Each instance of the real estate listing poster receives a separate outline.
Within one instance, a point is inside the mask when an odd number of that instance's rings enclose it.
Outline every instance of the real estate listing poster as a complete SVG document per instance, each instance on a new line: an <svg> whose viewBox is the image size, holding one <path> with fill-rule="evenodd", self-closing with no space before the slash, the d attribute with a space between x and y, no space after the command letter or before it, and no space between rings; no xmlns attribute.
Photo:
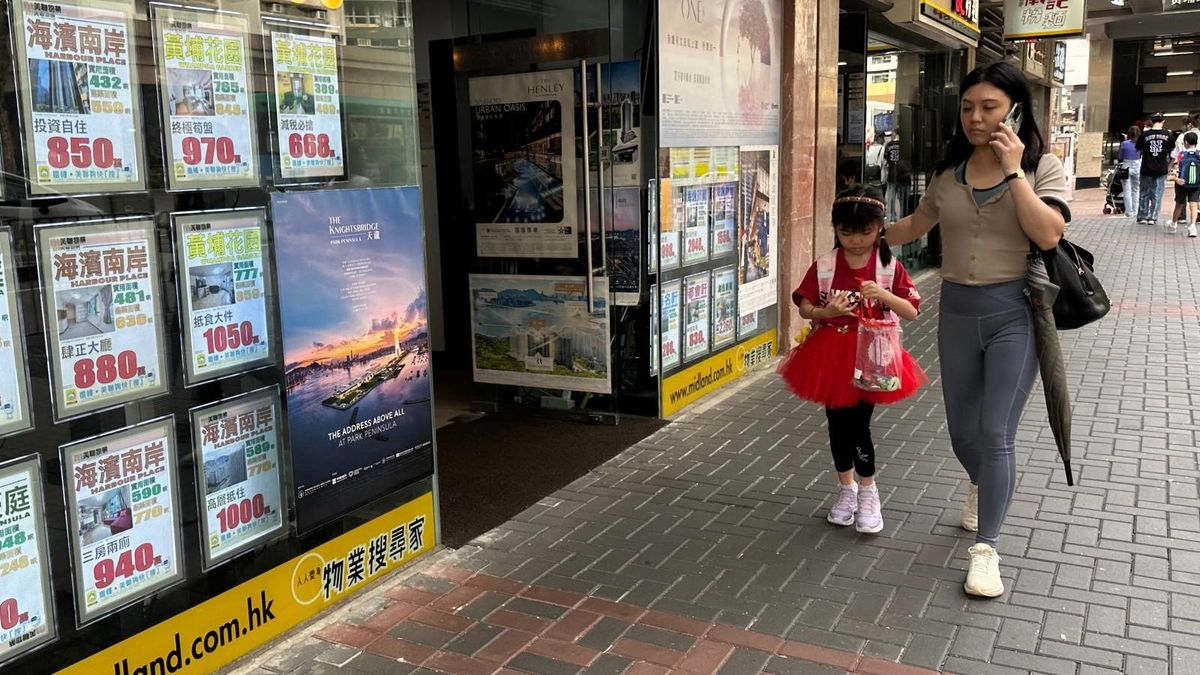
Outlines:
<svg viewBox="0 0 1200 675"><path fill-rule="evenodd" d="M737 334L737 312L736 267L730 266L712 271L712 291L713 295L712 314L712 346L714 350L736 340Z"/></svg>
<svg viewBox="0 0 1200 675"><path fill-rule="evenodd" d="M637 306L641 298L642 256L643 248L641 223L642 215L640 189L636 188L616 188L607 192L605 198L611 198L609 211L611 227L609 231L606 251L610 291L613 298L613 305Z"/></svg>
<svg viewBox="0 0 1200 675"><path fill-rule="evenodd" d="M200 502L199 522L202 536L201 551L205 570L251 549L281 533L287 522L280 457L280 401L277 387L270 387L191 410L190 415L197 485L203 492Z"/></svg>
<svg viewBox="0 0 1200 675"><path fill-rule="evenodd" d="M18 299L17 273L14 263L10 228L0 228L0 437L26 430L33 426L28 387L28 362L25 344L25 337Z"/></svg>
<svg viewBox="0 0 1200 675"><path fill-rule="evenodd" d="M751 312L741 315L739 319L738 330L738 340L743 339L758 331L759 326L758 311L751 311Z"/></svg>
<svg viewBox="0 0 1200 675"><path fill-rule="evenodd" d="M606 394L611 392L607 278L593 279L594 312L588 306L587 277L472 274L470 278L472 323L474 336L473 364L475 381L496 384L553 388Z"/></svg>
<svg viewBox="0 0 1200 675"><path fill-rule="evenodd" d="M605 168L610 170L612 185L616 187L641 187L641 143L642 135L640 127L641 113L641 60L630 60L618 62L601 64L603 104L603 134L601 150Z"/></svg>
<svg viewBox="0 0 1200 675"><path fill-rule="evenodd" d="M271 31L270 36L273 70L272 78L275 106L275 128L280 178L282 182L341 177L346 171L343 149L343 130L341 88L336 39L327 35L307 35L283 31Z"/></svg>
<svg viewBox="0 0 1200 675"><path fill-rule="evenodd" d="M181 557L180 516L174 422L170 415L60 447L63 477L67 501L67 515L75 593L77 624L83 626L185 578Z"/></svg>
<svg viewBox="0 0 1200 675"><path fill-rule="evenodd" d="M4 560L0 565L0 665L55 640L57 635L54 611L42 486L41 462L39 456L31 455L0 465L0 496L3 506L0 512L0 547L4 552Z"/></svg>
<svg viewBox="0 0 1200 675"><path fill-rule="evenodd" d="M711 187L711 198L710 215L712 222L712 240L711 257L716 258L733 254L737 247L737 224L738 184L734 182L717 184Z"/></svg>
<svg viewBox="0 0 1200 675"><path fill-rule="evenodd" d="M170 189L221 188L258 185L259 180L257 140L248 74L249 62L248 22L244 16L230 12L215 12L151 4L156 32L162 115L165 131L164 160L166 177Z"/></svg>
<svg viewBox="0 0 1200 675"><path fill-rule="evenodd" d="M742 147L739 161L741 172L738 223L740 228L738 265L739 281L739 311L743 313L760 310L777 303L777 252L778 166L776 146Z"/></svg>
<svg viewBox="0 0 1200 675"><path fill-rule="evenodd" d="M710 340L711 277L709 271L685 277L683 286L684 292L684 335L683 358L685 362L709 353Z"/></svg>
<svg viewBox="0 0 1200 675"><path fill-rule="evenodd" d="M362 189L274 193L272 200L285 370L293 489L296 497L297 527L304 532L433 472L429 337L419 188L413 186Z"/></svg>
<svg viewBox="0 0 1200 675"><path fill-rule="evenodd" d="M681 334L682 280L677 280L665 282L661 285L661 310L659 318L661 329L661 371L664 373L680 365L682 351L680 347Z"/></svg>
<svg viewBox="0 0 1200 675"><path fill-rule="evenodd" d="M685 221L684 198L682 188L676 189L672 179L664 178L659 180L660 188L660 213L658 233L658 268L664 271L679 268L681 259L681 229Z"/></svg>
<svg viewBox="0 0 1200 675"><path fill-rule="evenodd" d="M184 375L189 386L271 363L275 358L274 292L271 287L270 254L265 249L268 240L264 209L255 209L173 214L179 286L181 331L183 336Z"/></svg>
<svg viewBox="0 0 1200 675"><path fill-rule="evenodd" d="M42 302L55 416L58 421L149 396L166 393L168 387L163 345L162 304L159 295L158 245L153 220L140 218L77 224L50 224L36 227Z"/></svg>
<svg viewBox="0 0 1200 675"><path fill-rule="evenodd" d="M575 178L574 71L564 69L520 74L471 78L469 82L477 253L483 257L577 258L579 253L578 220Z"/></svg>
<svg viewBox="0 0 1200 675"><path fill-rule="evenodd" d="M658 297L658 284L652 284L650 288L650 308L649 365L649 373L651 377L657 376L659 369L660 352L659 341L661 332L660 323L660 301Z"/></svg>
<svg viewBox="0 0 1200 675"><path fill-rule="evenodd" d="M683 265L688 266L698 263L707 261L709 257L710 217L709 211L710 191L707 185L683 187L684 233L685 248Z"/></svg>
<svg viewBox="0 0 1200 675"><path fill-rule="evenodd" d="M729 145L752 144L775 144L779 143L780 89L783 49L781 37L782 5L781 0L707 0L703 3L659 0L658 16L661 26L658 32L660 103L659 141L662 147L684 147L724 141Z"/></svg>
<svg viewBox="0 0 1200 675"><path fill-rule="evenodd" d="M657 219L658 215L659 193L658 179L649 179L647 188L648 201L646 215L646 230L648 234L647 259L647 266L648 274L654 275L658 273L659 242L658 225Z"/></svg>
<svg viewBox="0 0 1200 675"><path fill-rule="evenodd" d="M12 4L17 62L29 188L31 195L95 193L144 190L145 181L140 130L142 125L135 53L134 9L131 4L99 0L83 2L20 0Z"/></svg>

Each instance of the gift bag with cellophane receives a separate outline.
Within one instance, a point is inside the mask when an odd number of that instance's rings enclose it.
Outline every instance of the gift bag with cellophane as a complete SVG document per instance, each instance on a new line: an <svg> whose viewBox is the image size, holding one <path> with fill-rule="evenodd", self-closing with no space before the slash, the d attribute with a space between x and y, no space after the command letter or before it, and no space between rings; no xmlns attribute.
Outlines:
<svg viewBox="0 0 1200 675"><path fill-rule="evenodd" d="M893 392L901 389L903 372L901 337L901 331L897 320L894 316L884 319L869 318L860 315L858 323L856 356L853 383L859 389L874 392Z"/></svg>

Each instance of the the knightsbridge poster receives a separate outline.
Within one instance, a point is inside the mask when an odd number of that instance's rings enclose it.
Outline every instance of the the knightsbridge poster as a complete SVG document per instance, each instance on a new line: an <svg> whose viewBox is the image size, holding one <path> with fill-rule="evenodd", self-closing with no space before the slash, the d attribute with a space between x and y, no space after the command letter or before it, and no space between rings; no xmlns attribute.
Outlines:
<svg viewBox="0 0 1200 675"><path fill-rule="evenodd" d="M574 77L572 70L556 70L530 73L472 78L469 83L469 92L477 250L480 257L577 258L579 249L575 182Z"/></svg>
<svg viewBox="0 0 1200 675"><path fill-rule="evenodd" d="M417 187L382 188L280 193L272 195L293 477L299 530L307 530L433 472L430 364L420 197Z"/></svg>
<svg viewBox="0 0 1200 675"><path fill-rule="evenodd" d="M662 147L683 147L708 145L775 144L779 143L780 83L783 49L781 37L782 11L780 0L715 0L693 1L659 0L659 99L660 131L659 142Z"/></svg>
<svg viewBox="0 0 1200 675"><path fill-rule="evenodd" d="M18 77L25 139L29 188L32 195L135 191L145 189L142 150L140 96L138 92L132 3L91 0L84 2L19 0L13 3Z"/></svg>

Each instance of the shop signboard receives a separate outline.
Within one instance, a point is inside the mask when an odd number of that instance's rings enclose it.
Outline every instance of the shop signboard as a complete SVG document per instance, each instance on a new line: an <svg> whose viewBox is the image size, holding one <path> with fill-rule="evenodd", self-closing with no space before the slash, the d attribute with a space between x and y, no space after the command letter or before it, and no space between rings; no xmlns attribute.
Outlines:
<svg viewBox="0 0 1200 675"><path fill-rule="evenodd" d="M737 249L737 222L738 184L733 182L715 184L711 190L711 203L710 210L712 225L712 242L711 255L714 259L733 254Z"/></svg>
<svg viewBox="0 0 1200 675"><path fill-rule="evenodd" d="M661 327L661 371L664 373L675 368L680 364L682 353L680 342L681 338L682 319L681 312L682 281L678 279L672 281L664 282L661 286L661 310L659 319Z"/></svg>
<svg viewBox="0 0 1200 675"><path fill-rule="evenodd" d="M575 135L575 87L573 71L566 69L508 75L471 78L469 83L477 252L480 257L577 258L580 252L577 226Z"/></svg>
<svg viewBox="0 0 1200 675"><path fill-rule="evenodd" d="M1063 85L1065 81L1067 65L1067 43L1063 41L1056 41L1054 44L1054 51L1052 71L1052 80L1055 85Z"/></svg>
<svg viewBox="0 0 1200 675"><path fill-rule="evenodd" d="M178 267L180 319L185 379L189 386L272 363L275 358L274 296L264 209L251 209L173 214L174 242Z"/></svg>
<svg viewBox="0 0 1200 675"><path fill-rule="evenodd" d="M201 528L203 565L206 570L230 559L282 533L286 524L286 507L280 458L280 401L277 387L270 387L190 410L197 489L204 492L199 498L199 523Z"/></svg>
<svg viewBox="0 0 1200 675"><path fill-rule="evenodd" d="M18 298L17 271L14 265L11 231L6 227L0 229L0 437L26 430L33 426L28 386L28 361L25 345L25 336Z"/></svg>
<svg viewBox="0 0 1200 675"><path fill-rule="evenodd" d="M643 243L641 226L642 216L640 189L634 187L607 190L604 199L608 200L611 226L608 232L606 250L609 287L614 305L636 306L640 303L641 291Z"/></svg>
<svg viewBox="0 0 1200 675"><path fill-rule="evenodd" d="M132 4L102 0L42 2L38 0L22 0L12 3L19 93L23 121L28 183L31 196L136 191L145 189L141 115L135 52L134 9Z"/></svg>
<svg viewBox="0 0 1200 675"><path fill-rule="evenodd" d="M918 19L946 29L960 36L972 46L976 45L981 35L979 19L979 0L916 0L918 4Z"/></svg>
<svg viewBox="0 0 1200 675"><path fill-rule="evenodd" d="M611 354L609 346L608 280L602 277L593 279L592 296L596 310L588 311L587 277L472 274L470 278L474 381L486 383L563 389L606 394L611 392Z"/></svg>
<svg viewBox="0 0 1200 675"><path fill-rule="evenodd" d="M753 144L778 144L781 103L780 85L783 59L782 29L782 4L780 0L706 0L702 2L682 2L659 0L658 15L661 24L658 33L659 73L659 142L662 147L686 147L718 143L726 145Z"/></svg>
<svg viewBox="0 0 1200 675"><path fill-rule="evenodd" d="M737 317L736 266L730 266L712 271L712 344L714 350L733 342L737 336Z"/></svg>
<svg viewBox="0 0 1200 675"><path fill-rule="evenodd" d="M711 229L709 209L710 191L708 185L681 187L683 193L684 229L684 267L707 261L709 257L709 241Z"/></svg>
<svg viewBox="0 0 1200 675"><path fill-rule="evenodd" d="M435 548L436 523L432 492L427 492L402 505L149 628L95 653L61 671L61 675L135 675L169 673L176 675L199 675L213 673L285 633L290 629L366 589L388 573L419 558Z"/></svg>
<svg viewBox="0 0 1200 675"><path fill-rule="evenodd" d="M42 487L43 481L40 458L35 454L0 464L0 548L3 552L3 560L0 564L0 665L54 641L57 637Z"/></svg>
<svg viewBox="0 0 1200 675"><path fill-rule="evenodd" d="M159 296L158 244L153 220L148 217L87 223L49 224L36 227L43 313L55 417L58 421L167 392L161 300Z"/></svg>
<svg viewBox="0 0 1200 675"><path fill-rule="evenodd" d="M273 193L272 202L284 356L292 474L299 531L304 532L433 472L429 341L420 196L416 186Z"/></svg>
<svg viewBox="0 0 1200 675"><path fill-rule="evenodd" d="M168 185L172 190L255 186L259 183L258 154L249 78L248 22L244 16L236 13L207 11L151 4L155 29L163 125L165 131L164 156L165 174Z"/></svg>
<svg viewBox="0 0 1200 675"><path fill-rule="evenodd" d="M1083 35L1087 9L1087 0L1004 0L1004 40L1026 40L1050 37L1069 37Z"/></svg>
<svg viewBox="0 0 1200 675"><path fill-rule="evenodd" d="M750 371L771 361L777 351L777 330L772 328L750 338L730 346L665 377L662 382L661 413L663 417L670 417L702 397L733 382Z"/></svg>
<svg viewBox="0 0 1200 675"><path fill-rule="evenodd" d="M274 29L270 34L275 117L279 179L282 184L343 177L346 171L343 149L343 129L341 89L337 41L324 31L313 31L320 34L304 34Z"/></svg>
<svg viewBox="0 0 1200 675"><path fill-rule="evenodd" d="M684 314L685 318L684 329L683 359L686 363L708 353L710 348L710 338L711 276L708 271L698 274L685 277L683 286L684 292Z"/></svg>
<svg viewBox="0 0 1200 675"><path fill-rule="evenodd" d="M121 430L60 446L74 584L77 625L83 626L184 579L182 552L174 419L168 415Z"/></svg>
<svg viewBox="0 0 1200 675"><path fill-rule="evenodd" d="M777 303L778 249L778 146L749 146L741 148L739 164L741 173L738 222L740 228L738 264L738 306L741 313L756 312Z"/></svg>

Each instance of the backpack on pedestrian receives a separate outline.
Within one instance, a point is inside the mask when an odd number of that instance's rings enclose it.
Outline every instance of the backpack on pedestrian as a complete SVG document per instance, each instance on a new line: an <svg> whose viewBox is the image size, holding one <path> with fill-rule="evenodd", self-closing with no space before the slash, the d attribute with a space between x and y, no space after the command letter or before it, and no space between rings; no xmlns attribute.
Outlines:
<svg viewBox="0 0 1200 675"><path fill-rule="evenodd" d="M1200 151L1196 150L1188 150L1180 153L1179 170L1178 175L1184 188L1191 189L1200 189Z"/></svg>

